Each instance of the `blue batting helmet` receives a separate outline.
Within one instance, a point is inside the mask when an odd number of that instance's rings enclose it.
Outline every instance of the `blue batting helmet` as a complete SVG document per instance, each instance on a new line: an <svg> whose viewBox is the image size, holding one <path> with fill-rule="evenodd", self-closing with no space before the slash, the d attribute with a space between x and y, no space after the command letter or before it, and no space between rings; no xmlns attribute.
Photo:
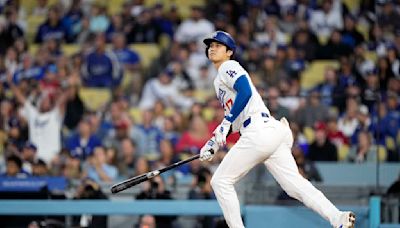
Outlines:
<svg viewBox="0 0 400 228"><path fill-rule="evenodd" d="M203 43L207 45L206 51L206 55L208 56L207 52L211 42L218 42L224 44L226 47L234 52L235 52L236 46L235 42L231 35L229 33L222 31L216 31L209 37L203 40Z"/></svg>

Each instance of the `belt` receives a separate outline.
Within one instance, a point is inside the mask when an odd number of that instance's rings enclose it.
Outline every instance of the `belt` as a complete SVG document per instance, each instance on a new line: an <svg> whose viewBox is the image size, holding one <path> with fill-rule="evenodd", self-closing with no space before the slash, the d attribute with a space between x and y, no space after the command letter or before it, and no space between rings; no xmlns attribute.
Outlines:
<svg viewBox="0 0 400 228"><path fill-rule="evenodd" d="M246 128L251 122L251 117L247 118L243 123L243 127ZM261 117L268 118L269 118L269 117L268 113L262 112L261 115Z"/></svg>

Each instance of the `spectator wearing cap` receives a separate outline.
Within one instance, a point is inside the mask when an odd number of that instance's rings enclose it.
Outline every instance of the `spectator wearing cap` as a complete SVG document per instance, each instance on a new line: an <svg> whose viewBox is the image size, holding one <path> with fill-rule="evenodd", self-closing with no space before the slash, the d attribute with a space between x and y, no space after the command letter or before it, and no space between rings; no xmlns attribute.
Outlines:
<svg viewBox="0 0 400 228"><path fill-rule="evenodd" d="M375 109L375 104L380 94L380 88L379 79L377 74L377 70L376 68L372 68L367 70L366 70L364 78L365 80L365 84L363 88L362 89L361 95L362 103L366 105L367 105L368 109L371 110Z"/></svg>
<svg viewBox="0 0 400 228"><path fill-rule="evenodd" d="M203 16L203 7L196 5L192 5L190 17L183 21L179 26L176 31L175 35L174 40L180 43L196 42L201 39L210 34L214 31L214 25L208 20Z"/></svg>
<svg viewBox="0 0 400 228"><path fill-rule="evenodd" d="M109 88L117 86L120 84L122 77L122 69L118 61L117 56L113 52L106 50L106 44L105 35L100 33L95 36L95 50L90 53L85 57L84 62L82 66L82 73L84 85L91 87L107 87Z"/></svg>
<svg viewBox="0 0 400 228"><path fill-rule="evenodd" d="M157 101L160 100L163 102L166 107L176 107L184 109L190 108L193 103L192 99L189 98L182 95L176 85L172 82L174 75L173 70L168 68L161 72L160 72L157 78L153 78L146 82L143 90L141 99L138 106L142 109L152 109Z"/></svg>
<svg viewBox="0 0 400 228"><path fill-rule="evenodd" d="M78 128L78 132L70 137L67 141L66 146L70 152L73 156L77 156L84 160L93 153L94 148L95 148L101 145L101 143L99 139L93 134L91 130L91 126L89 121L85 119L84 119L80 121Z"/></svg>
<svg viewBox="0 0 400 228"><path fill-rule="evenodd" d="M61 11L59 7L55 6L54 6L49 9L47 19L44 23L40 25L37 31L35 39L35 43L41 43L48 39L54 39L62 41L70 41L69 37L68 36L68 29L63 23L61 19Z"/></svg>
<svg viewBox="0 0 400 228"><path fill-rule="evenodd" d="M358 143L358 133L362 131L369 131L371 126L371 119L369 111L367 106L365 105L360 105L359 108L357 115L358 125L353 134L351 137L351 144L354 145Z"/></svg>
<svg viewBox="0 0 400 228"><path fill-rule="evenodd" d="M326 124L323 122L316 122L314 127L315 133L315 138L313 142L311 143L307 156L309 160L314 161L337 161L338 157L337 153L337 149L335 145L331 142L329 141L327 137L327 133Z"/></svg>
<svg viewBox="0 0 400 228"><path fill-rule="evenodd" d="M278 25L280 28L282 32L289 34L293 34L297 28L298 27L297 23L297 19L299 18L296 17L297 11L297 7L296 5L292 5L282 8L281 9L281 15L282 19L278 21Z"/></svg>
<svg viewBox="0 0 400 228"><path fill-rule="evenodd" d="M35 162L36 162L37 158L36 156L37 148L34 144L30 142L26 142L26 143L22 149L20 158L21 157L23 164L23 169L29 173L33 174L32 173L32 167Z"/></svg>
<svg viewBox="0 0 400 228"><path fill-rule="evenodd" d="M84 165L84 172L83 176L91 179L99 183L111 183L116 180L118 176L118 172L117 168L113 166L106 163L106 155L105 148L101 146L97 147L96 147L91 155L88 159L88 163Z"/></svg>

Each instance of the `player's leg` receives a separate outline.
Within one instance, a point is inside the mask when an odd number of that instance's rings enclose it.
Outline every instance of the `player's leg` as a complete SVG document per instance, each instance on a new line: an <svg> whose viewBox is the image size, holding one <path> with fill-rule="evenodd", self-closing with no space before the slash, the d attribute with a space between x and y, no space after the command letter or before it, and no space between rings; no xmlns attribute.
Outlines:
<svg viewBox="0 0 400 228"><path fill-rule="evenodd" d="M252 168L257 164L264 161L268 155L265 151L266 146L271 151L275 150L280 145L274 142L278 141L271 138L271 142L268 146L257 144L257 142L265 142L265 138L261 139L263 137L256 132L250 132L242 135L238 142L232 147L216 170L211 180L211 184L218 201L222 209L226 221L230 228L243 228L244 226L241 218L239 201L233 185L248 172ZM273 129L270 130L272 133Z"/></svg>
<svg viewBox="0 0 400 228"><path fill-rule="evenodd" d="M300 201L319 214L328 221L335 227L339 227L341 223L340 218L343 213L338 210L324 195L322 192L317 189L306 179L300 174L294 159L291 153L291 149L287 144L283 143L264 163L270 172L288 195ZM347 228L351 226L343 226Z"/></svg>

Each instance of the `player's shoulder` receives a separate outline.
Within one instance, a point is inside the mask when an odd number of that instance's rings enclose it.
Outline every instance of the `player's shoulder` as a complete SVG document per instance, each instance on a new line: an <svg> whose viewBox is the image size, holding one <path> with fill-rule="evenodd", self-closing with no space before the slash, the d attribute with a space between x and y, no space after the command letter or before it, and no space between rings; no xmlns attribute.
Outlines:
<svg viewBox="0 0 400 228"><path fill-rule="evenodd" d="M218 70L218 74L223 75L229 76L232 78L239 73L240 73L244 70L243 68L237 61L233 60L228 60L221 64L221 65Z"/></svg>
<svg viewBox="0 0 400 228"><path fill-rule="evenodd" d="M239 69L243 67L236 61L234 60L229 60L224 62L223 62L219 68L218 71L223 72L229 69Z"/></svg>

